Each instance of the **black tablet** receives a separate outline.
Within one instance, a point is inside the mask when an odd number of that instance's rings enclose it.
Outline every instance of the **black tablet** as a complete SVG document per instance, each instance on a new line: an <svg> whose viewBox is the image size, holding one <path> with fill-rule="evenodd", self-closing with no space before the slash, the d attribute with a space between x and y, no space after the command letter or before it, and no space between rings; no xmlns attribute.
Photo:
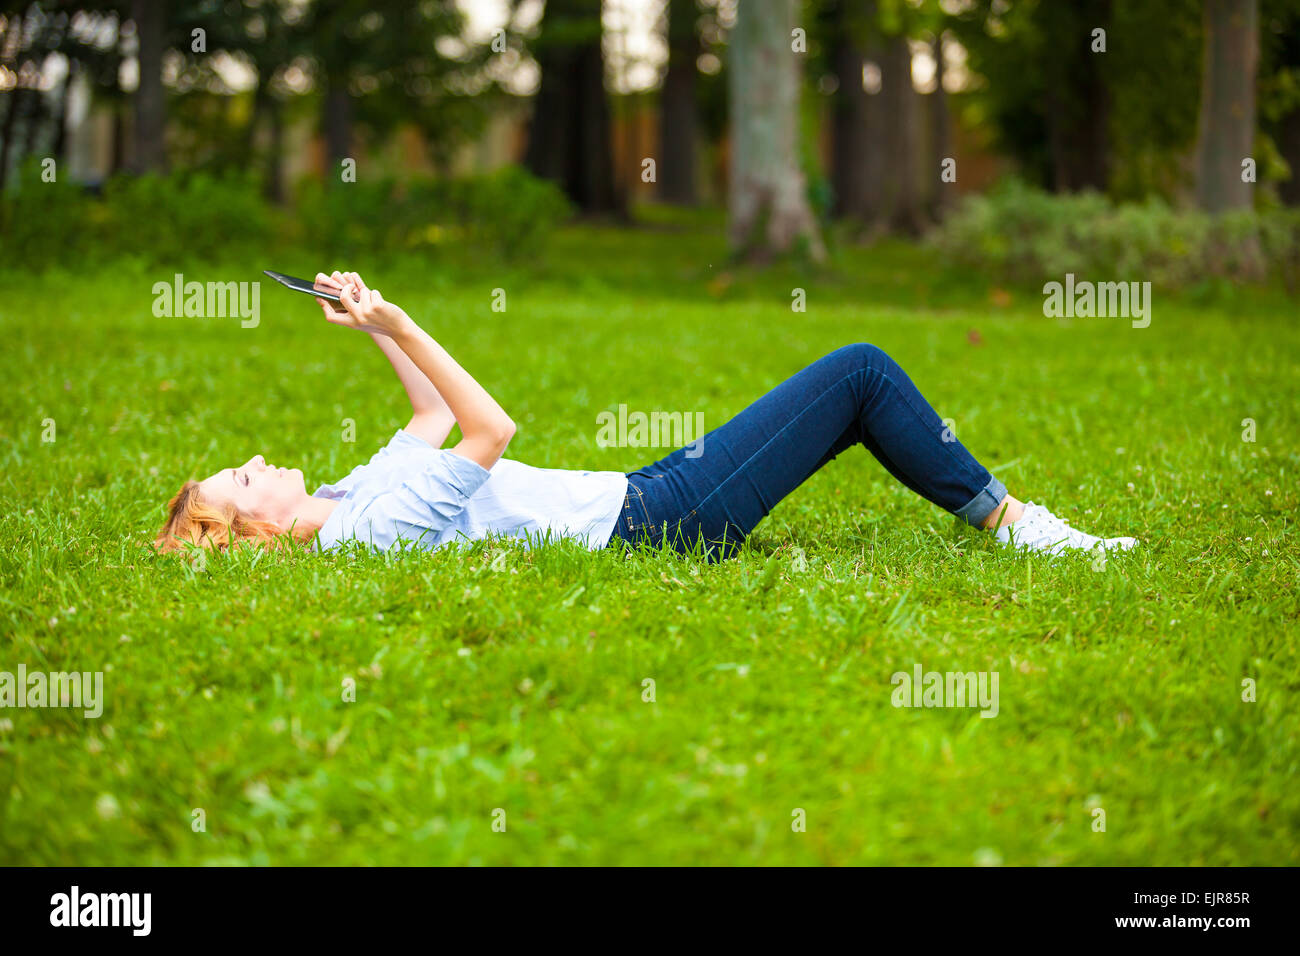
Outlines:
<svg viewBox="0 0 1300 956"><path fill-rule="evenodd" d="M347 311L342 307L340 296L337 294L317 289L312 281L290 276L270 270L264 270L264 274L290 289L329 301L336 304L335 310L341 312Z"/></svg>

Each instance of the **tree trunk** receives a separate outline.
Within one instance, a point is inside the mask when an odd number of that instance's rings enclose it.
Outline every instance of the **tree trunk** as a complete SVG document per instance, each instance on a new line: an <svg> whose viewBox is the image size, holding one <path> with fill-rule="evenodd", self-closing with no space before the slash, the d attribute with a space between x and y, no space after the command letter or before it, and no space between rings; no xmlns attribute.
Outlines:
<svg viewBox="0 0 1300 956"><path fill-rule="evenodd" d="M583 212L625 214L625 202L614 181L610 111L604 84L604 63L601 42L600 0L549 0L534 54L541 70L541 83L536 96L524 166L536 175L556 182Z"/></svg>
<svg viewBox="0 0 1300 956"><path fill-rule="evenodd" d="M14 101L17 95L16 88L3 97L4 105L4 119L0 126L0 195L3 191L7 177L10 144L12 139L12 130L15 107ZM6 18L4 26L0 30L0 51L6 50L9 29L22 29L22 17Z"/></svg>
<svg viewBox="0 0 1300 956"><path fill-rule="evenodd" d="M734 253L759 261L792 251L799 242L816 262L824 259L824 249L807 199L805 179L798 162L799 63L792 47L795 0L745 0L739 5L730 42L729 87L730 111L729 239Z"/></svg>
<svg viewBox="0 0 1300 956"><path fill-rule="evenodd" d="M566 51L539 51L536 57L543 72L538 91L535 95L524 164L534 175L563 184L573 137L574 116L570 106L575 98L573 83L572 56Z"/></svg>
<svg viewBox="0 0 1300 956"><path fill-rule="evenodd" d="M136 26L138 45L139 82L134 99L135 112L133 169L138 173L164 170L166 165L165 142L165 97L161 71L167 8L167 0L132 0L132 18Z"/></svg>
<svg viewBox="0 0 1300 956"><path fill-rule="evenodd" d="M1279 151L1291 169L1290 178L1279 184L1279 197L1286 206L1300 206L1300 106L1285 114L1279 121L1278 144Z"/></svg>
<svg viewBox="0 0 1300 956"><path fill-rule="evenodd" d="M123 171L126 167L126 149L125 110L129 107L125 100L114 97L110 100L111 116L112 120L110 133L111 141L109 153L110 157L108 176L111 177Z"/></svg>
<svg viewBox="0 0 1300 956"><path fill-rule="evenodd" d="M1252 184L1242 181L1242 160L1252 155L1255 130L1255 83L1258 60L1258 0L1204 0L1205 39L1197 161L1197 193L1199 206L1212 213L1237 208L1249 208L1252 203Z"/></svg>
<svg viewBox="0 0 1300 956"><path fill-rule="evenodd" d="M325 181L328 186L341 181L342 161L352 157L351 152L353 103L344 78L333 74L327 78L325 95L323 101L322 125L324 130L326 160Z"/></svg>
<svg viewBox="0 0 1300 956"><path fill-rule="evenodd" d="M283 160L284 154L284 126L282 102L272 94L267 100L266 107L270 135L265 163L264 191L267 199L277 205L283 205L286 201L287 197L284 181Z"/></svg>
<svg viewBox="0 0 1300 956"><path fill-rule="evenodd" d="M668 0L668 63L661 96L660 133L660 162L658 172L658 190L661 201L692 206L698 202L696 178L696 157L699 125L696 91L697 64L700 48L697 27L698 10L695 0Z"/></svg>
<svg viewBox="0 0 1300 956"><path fill-rule="evenodd" d="M60 168L64 167L67 154L69 102L73 88L80 74L80 64L75 60L70 60L68 73L60 90L56 112L56 122L51 150L51 154Z"/></svg>
<svg viewBox="0 0 1300 956"><path fill-rule="evenodd" d="M941 30L935 37L932 47L935 64L935 88L929 99L929 109L931 133L932 162L925 175L934 185L933 198L930 206L932 219L942 220L956 198L956 182L945 182L941 179L942 165L946 159L952 158L948 103L944 86L944 65L943 36Z"/></svg>
<svg viewBox="0 0 1300 956"><path fill-rule="evenodd" d="M1109 133L1111 106L1105 70L1110 52L1093 52L1092 31L1097 28L1109 29L1112 21L1111 0L1077 0L1074 6L1051 9L1056 16L1044 22L1046 26L1067 36L1060 46L1050 45L1044 50L1045 114L1049 160L1048 178L1051 189L1056 192L1075 192L1087 189L1105 191L1109 183L1110 150Z"/></svg>
<svg viewBox="0 0 1300 956"><path fill-rule="evenodd" d="M2 130L0 130L0 191L3 191L6 182L11 161L11 148L14 141L18 116L23 106L23 102L30 94L26 87L16 87L6 97L7 107Z"/></svg>
<svg viewBox="0 0 1300 956"><path fill-rule="evenodd" d="M1274 133L1278 151L1290 169L1290 177L1279 183L1278 194L1283 204L1293 207L1300 206L1300 102L1295 102L1289 110L1278 117ZM1300 9L1284 21L1285 37L1274 53L1272 66L1275 76L1283 70L1300 73Z"/></svg>
<svg viewBox="0 0 1300 956"><path fill-rule="evenodd" d="M918 165L920 161L920 111L917 95L912 83L910 46L905 35L886 38L881 64L884 123L887 130L886 181L889 185L887 204L887 224L890 229L906 235L917 236L924 232L928 224L921 195Z"/></svg>
<svg viewBox="0 0 1300 956"><path fill-rule="evenodd" d="M612 150L612 127L609 103L604 84L604 62L600 39L598 35L593 41L583 45L578 52L576 66L577 108L577 144L571 155L565 189L585 211L598 213L623 212L624 203L615 184Z"/></svg>
<svg viewBox="0 0 1300 956"><path fill-rule="evenodd" d="M869 97L864 88L865 57L854 37L848 9L848 0L842 0L835 6L833 26L835 34L831 54L832 65L837 84L832 101L832 150L831 175L834 198L832 212L838 218L868 222L873 213L871 198L872 188L868 159L870 149L868 125Z"/></svg>

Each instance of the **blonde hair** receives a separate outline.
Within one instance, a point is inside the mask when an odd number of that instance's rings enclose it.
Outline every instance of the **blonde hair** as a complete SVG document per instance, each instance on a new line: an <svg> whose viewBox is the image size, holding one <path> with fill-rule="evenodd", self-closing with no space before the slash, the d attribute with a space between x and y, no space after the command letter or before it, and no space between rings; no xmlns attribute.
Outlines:
<svg viewBox="0 0 1300 956"><path fill-rule="evenodd" d="M275 523L251 518L232 505L215 506L202 496L198 481L188 480L169 502L167 520L154 541L155 548L164 552L173 551L188 545L222 552L242 540L270 548L286 535Z"/></svg>

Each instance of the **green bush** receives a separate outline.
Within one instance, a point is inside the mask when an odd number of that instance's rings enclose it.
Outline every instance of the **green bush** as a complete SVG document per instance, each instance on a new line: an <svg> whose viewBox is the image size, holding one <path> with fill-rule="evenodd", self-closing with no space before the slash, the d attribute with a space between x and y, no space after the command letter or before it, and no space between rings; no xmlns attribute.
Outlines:
<svg viewBox="0 0 1300 956"><path fill-rule="evenodd" d="M0 231L4 237L4 263L6 267L37 269L59 261L83 261L94 256L96 238L104 232L102 221L105 214L101 204L87 196L81 187L61 181L41 183L39 167L29 163L0 202Z"/></svg>
<svg viewBox="0 0 1300 956"><path fill-rule="evenodd" d="M115 233L108 244L150 257L157 263L170 263L179 255L207 260L219 257L232 246L264 245L272 231L272 217L254 179L241 177L218 178L201 172L187 175L118 177L106 184L103 201L110 211Z"/></svg>
<svg viewBox="0 0 1300 956"><path fill-rule="evenodd" d="M254 180L242 177L219 178L205 173L114 177L97 197L80 185L64 182L42 183L36 166L18 176L18 186L0 198L0 223L5 235L4 267L36 270L73 262L85 265L133 257L145 266L170 266L186 260L226 258L239 249L263 251L278 232L297 233L297 239L331 255L347 256L376 251L419 250L426 253L442 245L465 245L478 253L509 259L536 254L548 236L570 213L570 205L558 187L511 166L490 174L460 179L372 179L325 188L318 183L305 183L293 211L276 210L265 203Z"/></svg>
<svg viewBox="0 0 1300 956"><path fill-rule="evenodd" d="M300 223L307 234L304 239L333 254L346 256L368 251L425 248L454 243L507 259L536 253L553 230L571 213L570 205L559 188L512 165L486 175L454 179L423 178L401 182L391 179L332 185L307 184L300 194Z"/></svg>
<svg viewBox="0 0 1300 956"><path fill-rule="evenodd" d="M77 184L61 181L42 183L38 170L26 170L18 179L18 185L0 201L0 220L6 239L5 267L39 270L58 264L90 265L112 259L135 258L148 265L170 264L184 258L212 258L236 244L263 244L271 231L271 217L252 182L241 178L217 178L207 174L120 176L108 181L99 197Z"/></svg>
<svg viewBox="0 0 1300 956"><path fill-rule="evenodd" d="M1176 210L1157 198L1142 204L1116 205L1097 193L1053 195L1012 180L986 194L968 197L930 237L935 248L950 262L990 272L1002 280L1035 285L1071 272L1077 275L1148 281L1161 288L1183 288L1214 276L1240 282L1280 277L1292 291L1296 288L1300 237L1300 211L1283 209L1262 211L1246 210L1215 217L1196 211Z"/></svg>

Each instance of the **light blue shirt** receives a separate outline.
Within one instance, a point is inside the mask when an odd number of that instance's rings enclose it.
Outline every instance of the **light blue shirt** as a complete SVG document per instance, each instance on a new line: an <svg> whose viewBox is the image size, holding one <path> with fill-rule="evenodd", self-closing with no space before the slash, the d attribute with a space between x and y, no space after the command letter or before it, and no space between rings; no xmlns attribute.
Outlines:
<svg viewBox="0 0 1300 956"><path fill-rule="evenodd" d="M338 504L317 535L322 549L352 538L384 551L400 541L431 549L459 540L477 540L490 534L535 539L547 536L580 539L590 550L598 550L609 542L627 493L627 478L622 472L595 472L537 468L501 458L490 471L464 457L434 446L400 428L384 448L338 483L322 485L312 496L338 500Z"/></svg>

